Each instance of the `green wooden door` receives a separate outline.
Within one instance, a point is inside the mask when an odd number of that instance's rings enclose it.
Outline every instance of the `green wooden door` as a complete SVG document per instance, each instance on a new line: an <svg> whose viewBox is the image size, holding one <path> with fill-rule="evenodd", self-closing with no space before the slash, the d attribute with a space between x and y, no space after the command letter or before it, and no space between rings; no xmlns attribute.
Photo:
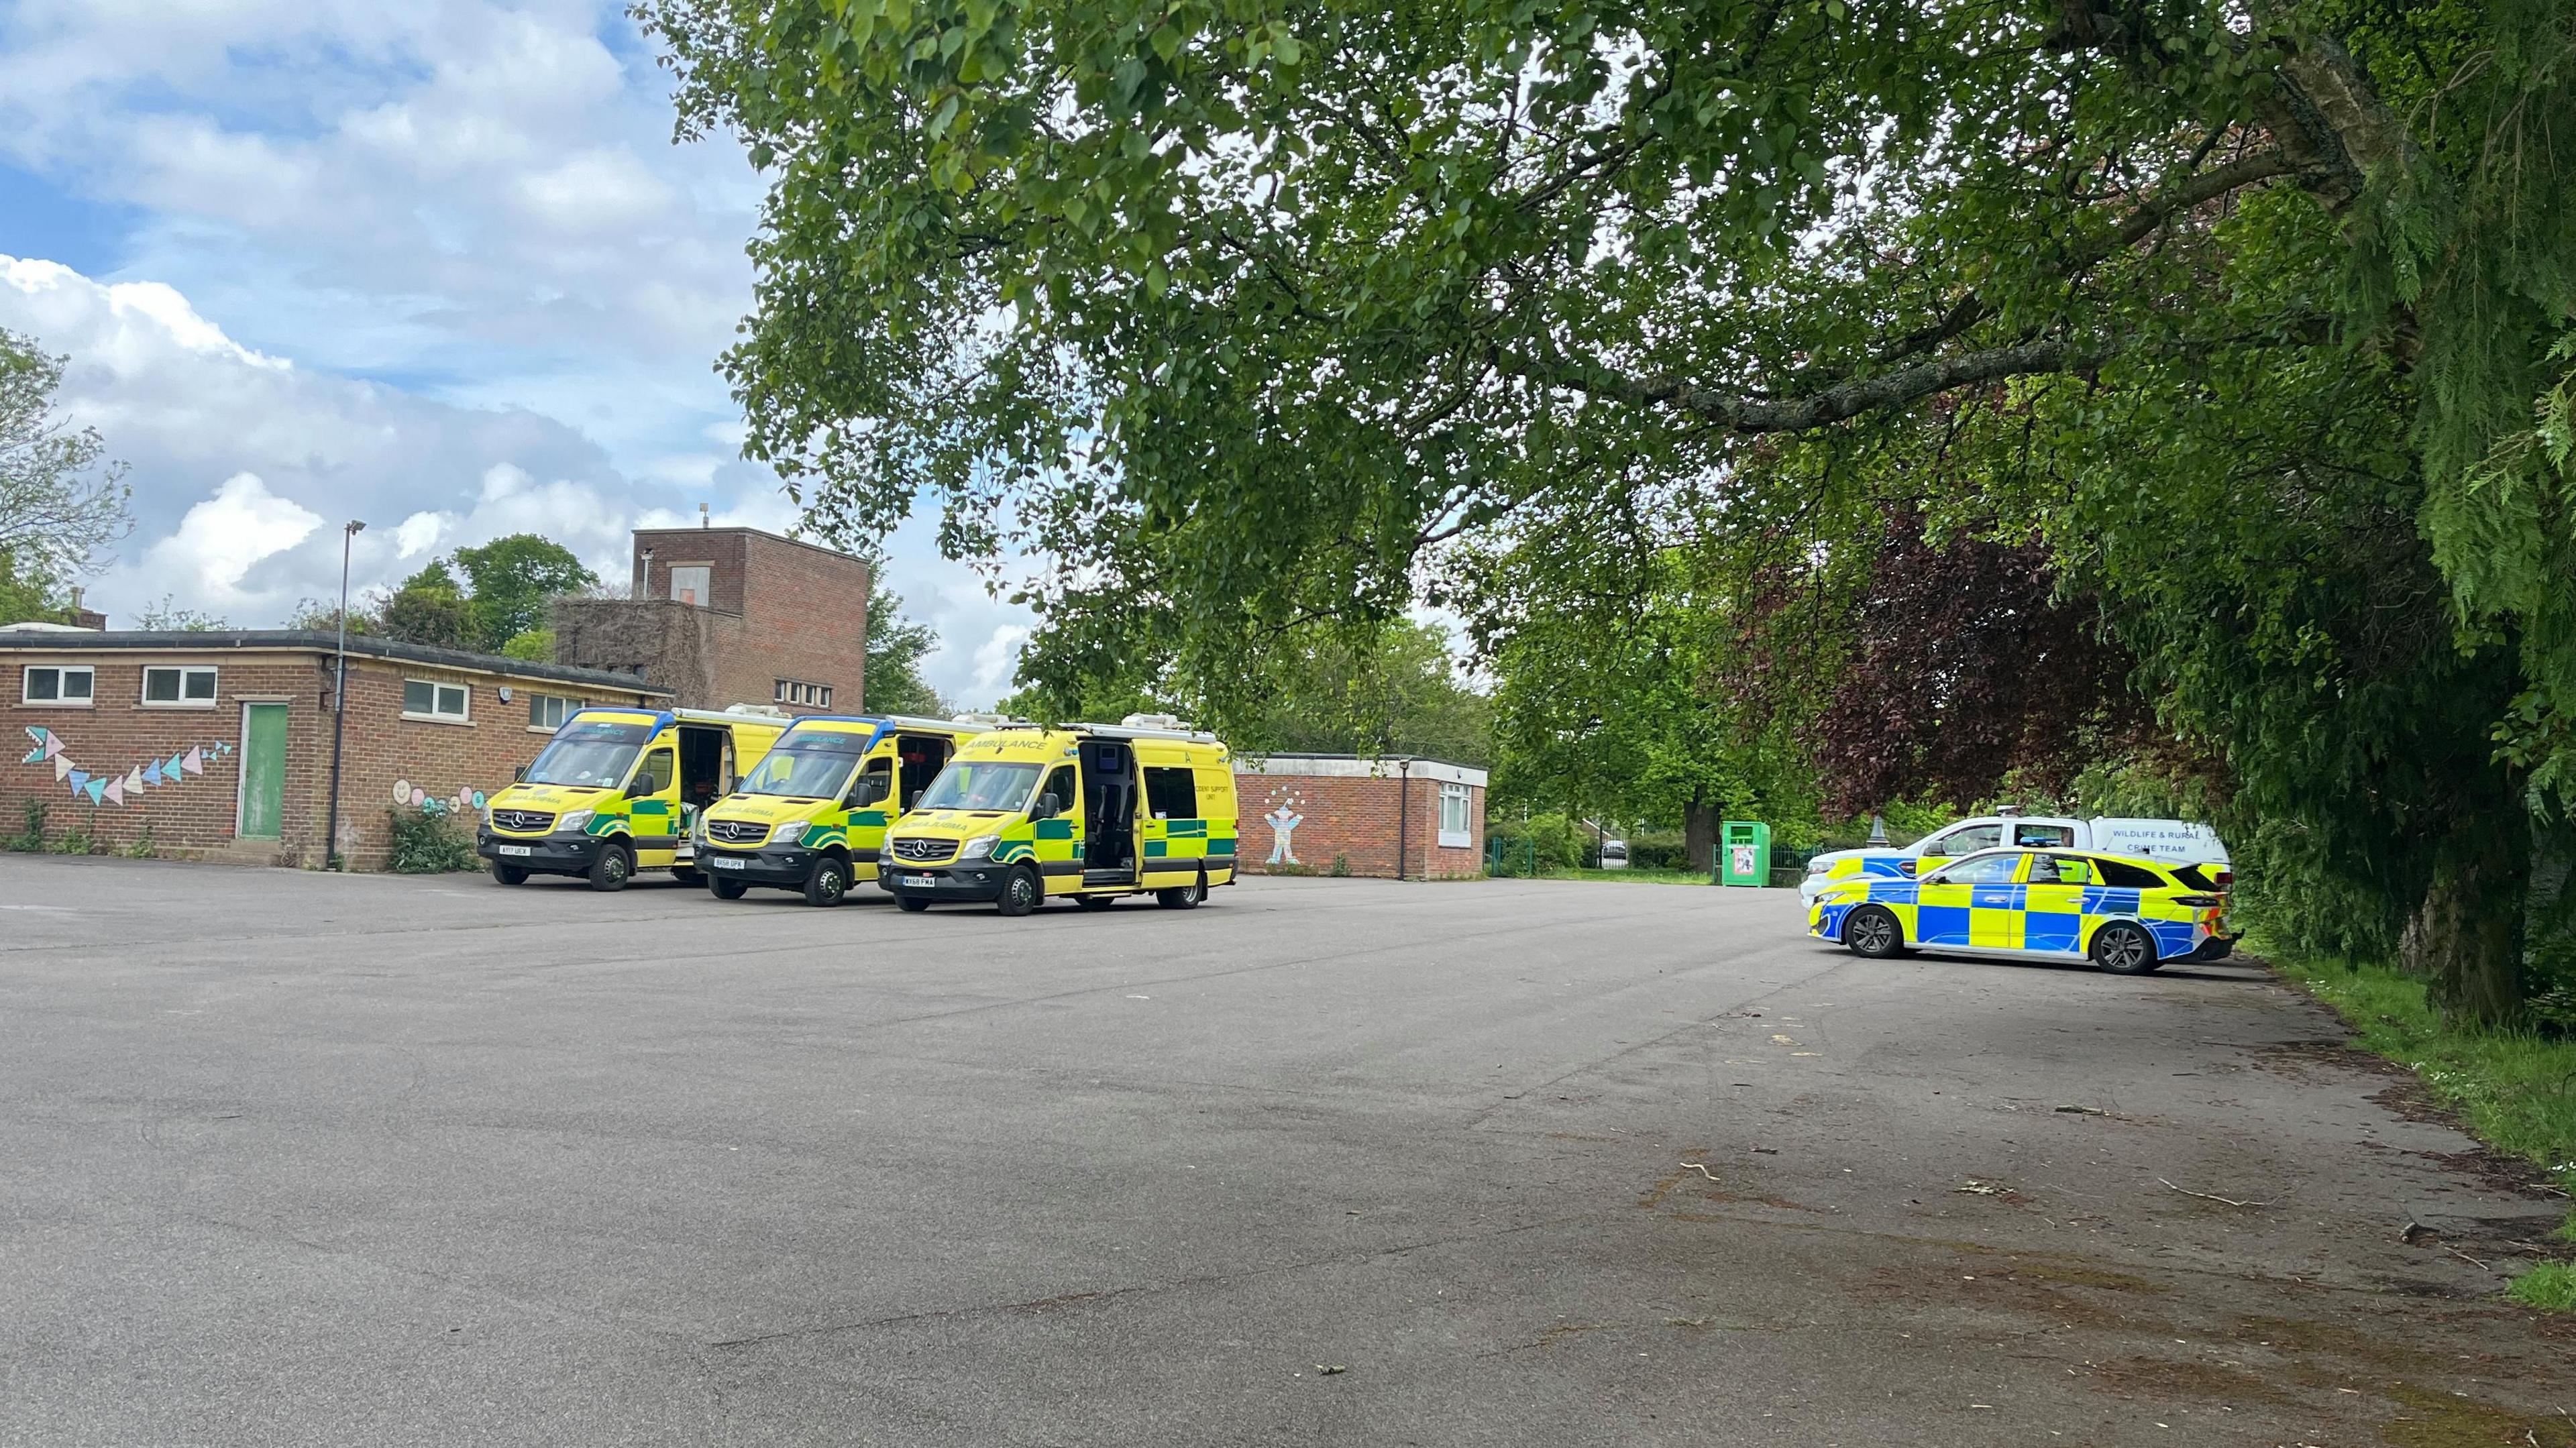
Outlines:
<svg viewBox="0 0 2576 1448"><path fill-rule="evenodd" d="M272 840L280 838L288 719L287 704L252 704L245 706L241 796L237 833L240 837Z"/></svg>

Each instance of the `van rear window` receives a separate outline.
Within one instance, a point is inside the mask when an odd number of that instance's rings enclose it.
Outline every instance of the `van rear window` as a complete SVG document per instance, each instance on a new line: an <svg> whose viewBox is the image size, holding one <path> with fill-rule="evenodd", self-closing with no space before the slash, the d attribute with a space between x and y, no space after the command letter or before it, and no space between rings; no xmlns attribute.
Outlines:
<svg viewBox="0 0 2576 1448"><path fill-rule="evenodd" d="M2224 867L2215 867L2198 864L2189 864L2173 868L2173 874L2186 885L2196 889L2213 890L2224 888L2215 875L2224 872Z"/></svg>

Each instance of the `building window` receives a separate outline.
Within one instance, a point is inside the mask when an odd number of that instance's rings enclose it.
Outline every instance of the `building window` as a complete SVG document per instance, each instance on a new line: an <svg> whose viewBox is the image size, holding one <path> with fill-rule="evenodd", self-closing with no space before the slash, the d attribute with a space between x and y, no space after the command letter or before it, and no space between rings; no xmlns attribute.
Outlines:
<svg viewBox="0 0 2576 1448"><path fill-rule="evenodd" d="M1439 845L1445 848L1471 848L1474 844L1471 831L1471 791L1468 785L1460 783L1443 783L1440 788Z"/></svg>
<svg viewBox="0 0 2576 1448"><path fill-rule="evenodd" d="M568 715L586 706L584 701L557 696L537 694L529 696L529 727L549 730L558 729Z"/></svg>
<svg viewBox="0 0 2576 1448"><path fill-rule="evenodd" d="M183 707L211 707L217 697L217 669L211 666L149 666L144 669L141 703L147 706Z"/></svg>
<svg viewBox="0 0 2576 1448"><path fill-rule="evenodd" d="M709 607L709 592L711 577L711 566L705 565L674 566L669 570L670 596L673 600L699 607Z"/></svg>
<svg viewBox="0 0 2576 1448"><path fill-rule="evenodd" d="M828 708L832 705L832 686L791 680L775 680L773 702L784 704Z"/></svg>
<svg viewBox="0 0 2576 1448"><path fill-rule="evenodd" d="M469 690L463 685L417 679L405 679L403 713L406 717L428 719L446 722L464 722L468 720Z"/></svg>
<svg viewBox="0 0 2576 1448"><path fill-rule="evenodd" d="M30 666L25 669L22 684L22 701L28 704L42 704L72 707L90 707L94 696L94 668L90 666Z"/></svg>

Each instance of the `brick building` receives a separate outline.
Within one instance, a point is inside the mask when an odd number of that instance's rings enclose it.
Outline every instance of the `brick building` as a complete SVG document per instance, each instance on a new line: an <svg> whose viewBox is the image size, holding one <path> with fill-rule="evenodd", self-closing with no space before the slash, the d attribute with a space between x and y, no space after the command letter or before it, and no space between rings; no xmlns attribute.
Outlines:
<svg viewBox="0 0 2576 1448"><path fill-rule="evenodd" d="M630 674L669 691L678 706L720 709L736 703L769 703L798 714L860 712L864 706L864 647L871 576L867 562L847 554L745 527L636 530L632 543L630 598L557 599L551 614L558 664Z"/></svg>
<svg viewBox="0 0 2576 1448"><path fill-rule="evenodd" d="M1238 856L1246 873L1341 874L1387 878L1457 878L1483 874L1486 771L1430 759L1281 754L1239 757L1236 762L1239 819Z"/></svg>
<svg viewBox="0 0 2576 1448"><path fill-rule="evenodd" d="M336 635L286 630L173 633L0 627L0 714L17 751L0 755L0 833L16 835L37 803L53 838L78 828L111 848L149 840L154 854L319 868L328 812ZM409 809L472 809L534 759L565 711L578 705L660 703L666 693L636 678L371 638L351 637L339 811L341 850L353 869L383 866L397 792Z"/></svg>

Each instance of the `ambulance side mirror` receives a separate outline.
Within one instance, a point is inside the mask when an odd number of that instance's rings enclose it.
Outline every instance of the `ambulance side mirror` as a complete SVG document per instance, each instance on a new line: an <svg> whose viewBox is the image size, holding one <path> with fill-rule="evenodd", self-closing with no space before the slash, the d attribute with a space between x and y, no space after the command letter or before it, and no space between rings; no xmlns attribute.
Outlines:
<svg viewBox="0 0 2576 1448"><path fill-rule="evenodd" d="M1029 809L1029 818L1033 821L1045 820L1057 817L1059 811L1055 798L1050 795L1041 795Z"/></svg>

